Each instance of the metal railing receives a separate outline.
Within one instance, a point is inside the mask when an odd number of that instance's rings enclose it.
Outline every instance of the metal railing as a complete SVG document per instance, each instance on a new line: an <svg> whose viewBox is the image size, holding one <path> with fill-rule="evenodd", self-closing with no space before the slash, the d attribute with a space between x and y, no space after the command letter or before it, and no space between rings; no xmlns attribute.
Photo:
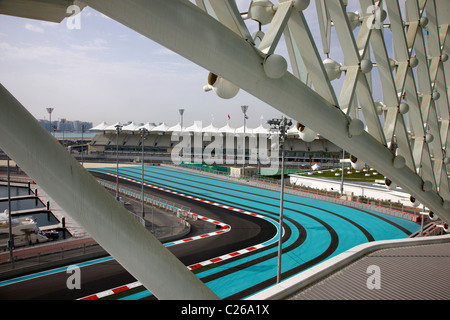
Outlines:
<svg viewBox="0 0 450 320"><path fill-rule="evenodd" d="M151 196L146 196L144 193L144 202L146 203L174 214L179 218L183 220L197 220L197 215L191 213L191 208L182 205L159 197ZM142 194L133 190L129 188L123 187L119 187L119 192L123 194L128 197L136 199L142 201ZM115 190L116 186L106 181L99 179L96 180L105 187L111 190ZM142 217L135 215L137 219L138 218L142 219Z"/></svg>

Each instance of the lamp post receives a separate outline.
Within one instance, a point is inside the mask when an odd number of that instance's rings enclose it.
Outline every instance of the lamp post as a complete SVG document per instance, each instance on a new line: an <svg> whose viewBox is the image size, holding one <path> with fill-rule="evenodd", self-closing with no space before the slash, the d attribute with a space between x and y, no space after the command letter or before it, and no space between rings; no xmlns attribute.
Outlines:
<svg viewBox="0 0 450 320"><path fill-rule="evenodd" d="M243 113L243 125L244 123L243 130L243 152L242 156L243 160L242 177L246 176L245 175L245 146L246 138L245 140L246 130L246 120L247 116L246 113L248 109L248 107L247 105L243 105L242 104L241 109Z"/></svg>
<svg viewBox="0 0 450 320"><path fill-rule="evenodd" d="M144 197L144 142L145 138L148 134L148 130L145 128L141 128L140 130L141 134L142 154L141 160L142 168L142 187L141 191L142 201L142 217L144 220L145 216L145 213L144 208L145 204Z"/></svg>
<svg viewBox="0 0 450 320"><path fill-rule="evenodd" d="M344 165L345 151L346 150L342 149L342 156L341 173L341 177L340 190L341 196L343 195L344 191Z"/></svg>
<svg viewBox="0 0 450 320"><path fill-rule="evenodd" d="M280 204L279 229L278 254L277 277L277 283L279 283L281 279L281 266L282 244L283 217L284 188L284 165L285 143L287 131L292 124L292 122L290 119L286 119L284 116L280 119L273 119L268 121L268 124L272 126L274 129L278 129L280 133L280 139L282 150L281 175L281 181Z"/></svg>
<svg viewBox="0 0 450 320"><path fill-rule="evenodd" d="M10 260L12 264L12 265L14 269L13 247L14 249L14 237L12 231L12 222L11 201L10 180L10 159L8 155L7 157L7 171L8 199L8 213L9 233L9 237L8 244Z"/></svg>
<svg viewBox="0 0 450 320"><path fill-rule="evenodd" d="M179 109L180 119L180 130L182 133L183 129L183 116L185 109Z"/></svg>
<svg viewBox="0 0 450 320"><path fill-rule="evenodd" d="M64 146L65 132L65 125L66 119L64 118L63 117L60 121L62 125L62 134L63 132L62 139L62 143Z"/></svg>
<svg viewBox="0 0 450 320"><path fill-rule="evenodd" d="M118 124L116 126L115 124L116 132L116 200L119 200L119 179L118 161L119 163L118 156L118 152L119 146L118 148L119 142L119 135L121 131L122 127L122 125Z"/></svg>
<svg viewBox="0 0 450 320"><path fill-rule="evenodd" d="M52 124L52 120L51 115L54 109L55 108L46 108L46 109L49 114L50 128L50 132L53 136L52 131L53 131L52 128L53 128Z"/></svg>
<svg viewBox="0 0 450 320"><path fill-rule="evenodd" d="M185 109L179 109L180 119L180 138L183 134L183 116Z"/></svg>
<svg viewBox="0 0 450 320"><path fill-rule="evenodd" d="M82 127L81 128L82 132L81 130L82 135L81 144L81 161L82 159L81 163L83 167L84 165L84 134L86 126L84 124L80 126Z"/></svg>

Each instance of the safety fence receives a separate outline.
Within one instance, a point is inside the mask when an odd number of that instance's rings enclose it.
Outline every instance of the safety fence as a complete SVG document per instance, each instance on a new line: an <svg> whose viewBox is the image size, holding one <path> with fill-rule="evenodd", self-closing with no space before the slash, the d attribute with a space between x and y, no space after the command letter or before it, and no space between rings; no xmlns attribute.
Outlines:
<svg viewBox="0 0 450 320"><path fill-rule="evenodd" d="M162 198L153 196L152 197L144 195L144 202L155 207L176 215L180 219L180 223L187 223L187 221L197 221L197 215L191 213L191 208L182 205ZM119 193L120 193L127 197L142 201L142 193L137 192L132 189L124 187L119 187ZM96 179L101 185L110 190L116 190L117 186L101 179ZM137 220L145 226L145 220L141 217L131 212L130 212Z"/></svg>

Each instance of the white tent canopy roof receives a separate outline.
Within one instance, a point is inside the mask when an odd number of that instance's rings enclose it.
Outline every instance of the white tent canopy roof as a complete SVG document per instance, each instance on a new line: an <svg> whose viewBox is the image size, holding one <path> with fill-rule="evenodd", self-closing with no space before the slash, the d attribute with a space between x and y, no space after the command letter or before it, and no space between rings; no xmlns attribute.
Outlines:
<svg viewBox="0 0 450 320"><path fill-rule="evenodd" d="M148 129L146 130L150 131L157 126L155 126L155 125L148 122L146 123L145 124L138 127L137 130L138 132L141 129Z"/></svg>
<svg viewBox="0 0 450 320"><path fill-rule="evenodd" d="M116 131L116 126L122 126L121 122L116 122L115 124L108 126L103 129L106 131Z"/></svg>
<svg viewBox="0 0 450 320"><path fill-rule="evenodd" d="M164 123L164 122L159 125L153 128L152 131L159 132L164 132L168 131L169 127L169 126Z"/></svg>
<svg viewBox="0 0 450 320"><path fill-rule="evenodd" d="M184 131L196 133L198 133L202 132L201 122L199 122L195 121L193 125L184 129Z"/></svg>
<svg viewBox="0 0 450 320"><path fill-rule="evenodd" d="M240 126L242 127L236 128L235 133L238 134L243 134L244 132L244 126ZM253 133L253 129L249 128L246 125L245 128L245 134L248 135L246 134L251 134Z"/></svg>
<svg viewBox="0 0 450 320"><path fill-rule="evenodd" d="M194 124L188 127L183 127L183 131L180 123L170 126L163 122L158 125L148 122L143 125L137 125L134 121L122 127L122 131L134 132L138 131L142 128L146 128L148 131L155 132L167 132L180 133L180 131L194 133L202 133L206 134L211 133L215 133L244 134L244 126L237 128L231 127L228 123L224 126L219 128L214 126L212 123L207 126L203 127L199 121L195 121ZM261 124L255 128L245 127L245 135L258 134L276 134L276 132L271 132L269 128L266 128ZM116 131L115 125L123 125L119 122L109 126L106 122L103 122L98 125L90 129L92 131L98 130L99 131ZM298 130L294 127L288 130L288 135L298 135Z"/></svg>
<svg viewBox="0 0 450 320"><path fill-rule="evenodd" d="M137 131L140 126L141 125L138 125L134 122L130 122L132 123L127 124L129 125L123 126L122 131L133 131L131 132Z"/></svg>
<svg viewBox="0 0 450 320"><path fill-rule="evenodd" d="M103 122L102 122L96 126L88 130L93 131L102 131L109 126L104 120Z"/></svg>
<svg viewBox="0 0 450 320"><path fill-rule="evenodd" d="M263 127L262 124L261 125L254 129L253 130L253 134L268 134L270 133L269 129Z"/></svg>
<svg viewBox="0 0 450 320"><path fill-rule="evenodd" d="M228 122L227 125L223 127L222 127L217 131L220 133L233 133L233 134L235 133L235 129L229 126Z"/></svg>
<svg viewBox="0 0 450 320"><path fill-rule="evenodd" d="M213 126L212 122L209 126L203 128L202 131L204 133L217 133L219 129L217 127Z"/></svg>
<svg viewBox="0 0 450 320"><path fill-rule="evenodd" d="M181 132L181 127L180 123L177 124L171 127L167 127L169 128L165 131L172 132Z"/></svg>

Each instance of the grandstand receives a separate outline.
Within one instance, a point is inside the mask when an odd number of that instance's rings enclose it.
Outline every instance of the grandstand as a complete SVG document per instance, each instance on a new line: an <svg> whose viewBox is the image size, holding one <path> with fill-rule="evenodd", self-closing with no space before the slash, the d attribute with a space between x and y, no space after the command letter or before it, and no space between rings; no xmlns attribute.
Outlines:
<svg viewBox="0 0 450 320"><path fill-rule="evenodd" d="M193 162L196 152L197 144L201 141L202 155L207 146L215 142L215 146L223 150L223 158L227 157L227 161L232 157L234 164L238 163L242 150L244 127L233 128L228 125L220 128L215 127L211 124L205 127L195 124L182 130L179 123L173 126L162 123L158 125L149 123L140 125L132 123L123 126L118 134L116 128L119 123L110 125L103 122L90 130L99 132L92 138L89 148L89 153L93 155L114 155L117 149L122 156L134 157L136 161L142 154L142 141L141 128L146 128L148 132L144 140L144 153L147 160L169 161L172 152L181 140L179 136L188 137L191 141L184 142L184 146L190 149ZM307 167L314 163L319 163L324 167L334 167L342 156L342 149L319 135L307 142L300 137L300 131L296 127L289 129L285 146L286 166ZM259 154L270 154L270 148L274 148L273 139L278 137L276 132L272 132L262 126L255 128L245 127L245 136L246 142L245 146L246 162L251 164L252 155L259 149Z"/></svg>

